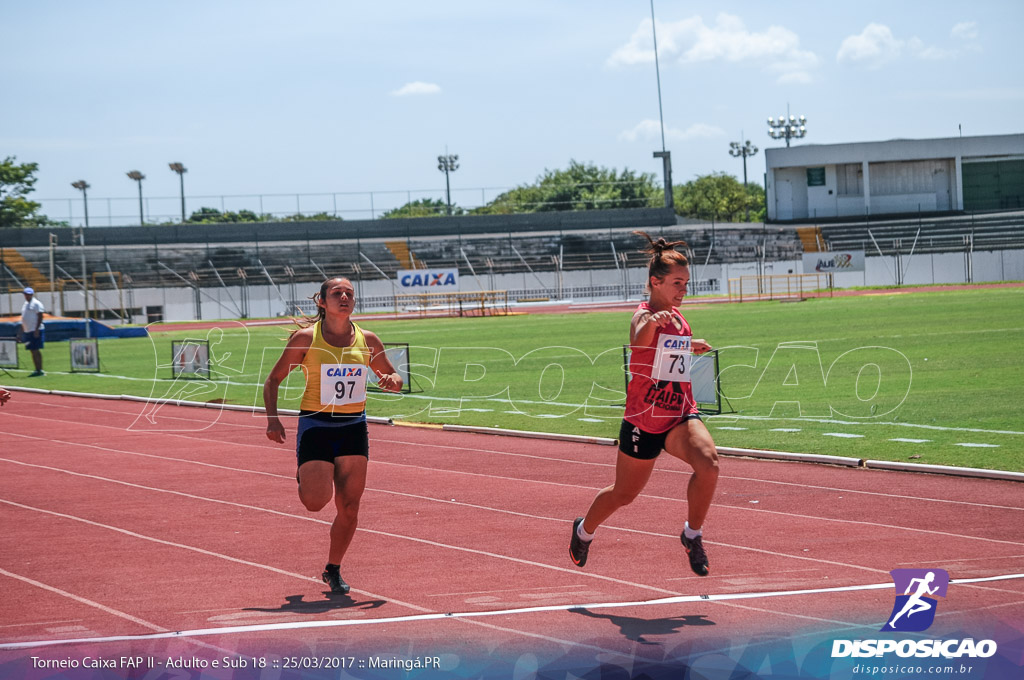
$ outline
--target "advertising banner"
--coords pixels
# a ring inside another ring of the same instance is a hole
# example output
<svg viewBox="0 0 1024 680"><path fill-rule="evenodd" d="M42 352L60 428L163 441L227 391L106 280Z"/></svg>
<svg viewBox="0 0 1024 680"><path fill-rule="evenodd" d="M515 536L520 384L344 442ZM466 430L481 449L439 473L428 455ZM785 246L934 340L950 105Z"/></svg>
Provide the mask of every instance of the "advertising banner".
<svg viewBox="0 0 1024 680"><path fill-rule="evenodd" d="M210 379L210 365L209 342L205 340L186 340L182 341L172 341L172 378L197 378Z"/></svg>
<svg viewBox="0 0 1024 680"><path fill-rule="evenodd" d="M0 368L19 368L19 363L17 349L17 341L14 339L0 339Z"/></svg>
<svg viewBox="0 0 1024 680"><path fill-rule="evenodd" d="M400 292L412 292L416 293L425 292L453 292L459 290L459 273L457 268L449 269L433 269L399 270L396 276L397 285Z"/></svg>
<svg viewBox="0 0 1024 680"><path fill-rule="evenodd" d="M69 340L70 360L71 372L99 372L100 368L98 342L97 338L80 338Z"/></svg>
<svg viewBox="0 0 1024 680"><path fill-rule="evenodd" d="M862 272L865 268L865 252L861 250L842 251L807 253L803 253L803 268L805 274L820 273Z"/></svg>

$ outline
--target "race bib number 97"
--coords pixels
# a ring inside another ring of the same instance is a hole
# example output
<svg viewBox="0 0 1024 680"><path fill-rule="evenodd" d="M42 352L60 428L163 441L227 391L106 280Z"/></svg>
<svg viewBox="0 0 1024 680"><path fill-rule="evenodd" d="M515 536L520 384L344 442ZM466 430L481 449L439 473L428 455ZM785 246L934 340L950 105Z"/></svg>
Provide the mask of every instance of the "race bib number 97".
<svg viewBox="0 0 1024 680"><path fill-rule="evenodd" d="M685 383L691 382L691 337L665 334L660 334L657 342L655 360L652 376L655 380Z"/></svg>
<svg viewBox="0 0 1024 680"><path fill-rule="evenodd" d="M366 398L366 386L368 367L361 364L322 364L321 368L320 383L320 403L324 406L339 406L358 403L362 403Z"/></svg>

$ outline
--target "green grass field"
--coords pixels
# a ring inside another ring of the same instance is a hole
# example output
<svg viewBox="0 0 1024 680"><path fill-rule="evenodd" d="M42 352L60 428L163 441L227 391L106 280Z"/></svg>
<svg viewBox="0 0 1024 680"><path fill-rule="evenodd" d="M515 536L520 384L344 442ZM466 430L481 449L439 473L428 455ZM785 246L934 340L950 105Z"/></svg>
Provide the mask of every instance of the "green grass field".
<svg viewBox="0 0 1024 680"><path fill-rule="evenodd" d="M708 305L682 310L696 333L720 350L725 413L706 420L719 445L1024 471L1024 410L1020 403L1024 338L1024 288L872 295L812 300L801 303L756 303ZM386 342L410 343L414 392L408 395L373 395L369 413L420 422L451 423L615 437L623 409L622 344L627 341L630 313L606 313L366 322ZM283 327L247 328L239 326L222 330L158 332L149 339L100 341L103 374L70 374L67 343L49 343L44 351L47 376L29 379L26 370L12 371L8 384L44 388L262 405L262 381L279 354L287 332ZM208 337L219 376L213 382L170 380L170 340ZM296 407L304 382L300 371L294 371L282 391L282 407ZM29 355L21 349L21 367L31 366Z"/></svg>

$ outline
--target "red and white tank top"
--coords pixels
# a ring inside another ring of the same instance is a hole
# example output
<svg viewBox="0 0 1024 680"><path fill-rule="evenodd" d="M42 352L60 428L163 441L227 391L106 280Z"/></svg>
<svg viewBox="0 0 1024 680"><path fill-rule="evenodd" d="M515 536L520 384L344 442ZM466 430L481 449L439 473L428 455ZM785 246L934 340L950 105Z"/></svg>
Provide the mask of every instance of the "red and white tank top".
<svg viewBox="0 0 1024 680"><path fill-rule="evenodd" d="M682 421L682 417L699 412L692 393L690 373L692 330L685 319L674 306L671 310L682 326L678 329L674 323L659 329L649 346L632 346L629 365L631 377L627 390L626 408L624 419L644 431L656 434L667 431ZM648 303L643 301L636 311L652 311Z"/></svg>

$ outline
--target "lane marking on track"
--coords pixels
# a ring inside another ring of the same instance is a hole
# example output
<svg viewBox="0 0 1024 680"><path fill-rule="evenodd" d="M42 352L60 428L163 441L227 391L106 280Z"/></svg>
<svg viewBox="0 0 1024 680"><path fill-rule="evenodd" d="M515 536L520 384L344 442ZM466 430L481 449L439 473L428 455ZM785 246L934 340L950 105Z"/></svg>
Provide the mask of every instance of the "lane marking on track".
<svg viewBox="0 0 1024 680"><path fill-rule="evenodd" d="M291 514L260 507L236 503L94 475L0 457L0 461L22 466L38 468L60 473L200 500L231 505L295 518L309 519L303 516ZM741 506L719 505L720 509L772 514L816 521L861 525L911 532L948 536L948 532L854 520L820 517ZM554 518L458 501L448 498L440 498L383 489L367 488L367 491L407 497L446 504L458 505L471 508L547 521L565 522L565 518ZM598 487L584 487L553 482L539 481L457 471L457 473L507 481L525 482L561 486L578 489L598 490ZM866 567L859 565L789 554L788 558L864 570L884 574L885 570ZM777 551L714 541L716 545L741 550L773 555L778 555ZM1023 543L966 534L960 538L994 543L1021 546ZM641 530L609 526L608 528L633 533L661 537L670 535ZM683 504L685 499L663 497L650 494L640 494L643 498ZM400 537L415 541L422 540L359 527L358 531ZM243 473L247 470L201 463L199 464ZM418 466L378 462L382 464L429 470ZM260 472L260 475L291 479L290 476ZM437 542L437 545L457 550L461 548ZM16 435L23 437L36 439L28 435Z"/></svg>
<svg viewBox="0 0 1024 680"><path fill-rule="evenodd" d="M719 509L763 513L824 522L872 526L902 531L948 536L948 532L895 525L881 524L874 522L814 516L795 513L720 504ZM155 491L179 495L213 502L228 503L224 501L92 475L4 458L0 458L4 462L42 469ZM465 505L473 508L555 521L564 521L564 518L550 518L496 508L382 489L367 489L373 491L411 497L424 500ZM585 487L561 483L459 471L446 471L452 474L475 476L505 481L560 486L574 489L599 490L599 487ZM972 540L1020 546L1024 543L964 534L961 538ZM802 559L876 571L880 570L806 557L791 555L791 559ZM756 548L715 542L721 546L775 555L777 551L760 550ZM434 468L380 461L376 464L417 469L437 472ZM686 502L684 499L666 497L642 493L640 497L676 503ZM202 466L213 467L243 473L247 470L205 463L195 463ZM77 444L84 447L133 455L135 453L115 450L95 445ZM14 436L45 441L54 441L49 439L20 434ZM282 478L287 476L273 473L256 472L261 475ZM241 505L242 507L270 512L277 512L255 506ZM621 530L660 536L655 533L626 529ZM150 454L137 454L152 457L161 458Z"/></svg>
<svg viewBox="0 0 1024 680"><path fill-rule="evenodd" d="M950 432L967 432L989 434L1024 435L1024 431L1004 430L992 430L988 429L933 425L890 421L847 421L835 419L807 417L778 417L747 415L730 415L716 415L708 417L709 422L723 421L732 422L741 420L758 421L793 421L805 423L812 423L838 425L870 426L874 427L881 426L924 429L928 430Z"/></svg>
<svg viewBox="0 0 1024 680"><path fill-rule="evenodd" d="M422 539L375 530L363 529L358 529L358 531L411 541L439 547L523 563L562 572L567 572L581 576L614 582L638 588L671 595L680 595L674 591L586 572L559 567L472 549L459 546L454 546L433 541ZM141 487L161 492L204 500L217 503L248 508L327 525L331 524L325 521L242 504L200 497L185 493L147 487ZM799 559L819 563L823 563L863 570L875 573L887 573L883 570L806 557L790 556L790 559ZM787 612L772 612L777 615L848 626L848 622L826 619ZM719 543L719 545L767 554L776 555L776 551L771 551ZM637 530L621 529L635 533L655 535L659 534ZM560 518L550 518L536 517L540 519L546 519L552 521L565 522ZM107 481L139 487L139 485L113 480ZM69 473L74 475L88 477L96 477L80 473ZM725 606L747 608L742 605L736 604L729 604ZM534 635L520 631L510 630L509 632L518 632L524 635ZM80 520L91 524L103 525L87 520ZM52 514L61 514L45 510L40 511ZM33 464L18 463L34 468ZM554 641L558 639L536 636ZM64 472L55 468L49 468L55 471ZM159 539L150 539L159 542L164 542ZM381 596L373 596L382 600ZM125 531L119 529L113 528L118 531ZM480 625L489 625L477 622ZM659 535L665 538L667 535ZM11 502L1 500L0 502Z"/></svg>
<svg viewBox="0 0 1024 680"><path fill-rule="evenodd" d="M0 574L23 582L44 590L51 592L114 616L131 622L154 631L166 632L168 629L116 609L35 580L0 568Z"/></svg>
<svg viewBox="0 0 1024 680"><path fill-rule="evenodd" d="M384 618L306 621L198 629L129 636L116 636L61 640L32 641L0 644L0 649L20 649L56 645L196 637L216 635L231 635L243 633L352 626L381 625L409 622L467 619L496 616L516 616L526 614L545 612L656 606L706 602L727 602L741 600L828 594L890 589L894 587L892 583L882 583L828 588L748 593L684 595L649 600L560 605L551 605L484 611L433 613ZM1024 574L1007 574L997 576L969 579L950 579L950 585L998 581L1024 578Z"/></svg>
<svg viewBox="0 0 1024 680"><path fill-rule="evenodd" d="M767 484L798 487L802 489L809 489L875 496L905 500L921 501L997 509L1024 511L1024 506L1009 506L941 498L931 498L836 487L832 487L795 482L736 476L731 476L726 479ZM595 467L614 468L614 464L552 457L490 449L467 447L454 447L450 444L434 444L427 442L416 442L375 437L372 441L418 448L430 447L451 451L455 450L470 453L484 453L533 459L559 464L577 464ZM210 444L222 444L257 448L280 453L281 448L268 445L192 436L173 432L158 432L162 436L173 436ZM92 446L93 448L131 455L147 456L160 459L187 462L214 467L224 467L202 462ZM667 468L656 468L655 474L679 474L690 475L690 471ZM52 425L52 419L24 414L8 414L13 417L45 421ZM263 431L262 426L234 423L222 423L231 426ZM81 423L89 426L126 431L120 427L89 423ZM45 441L52 441L83 446L91 445L48 438L36 438ZM195 422L207 422L178 416L169 416L174 419ZM428 468L444 472L459 472L435 468ZM379 461L384 464L397 465L402 464ZM256 474L269 474L251 470ZM104 412L104 409L87 409ZM14 436L29 436L10 433Z"/></svg>
<svg viewBox="0 0 1024 680"><path fill-rule="evenodd" d="M482 595L495 593L516 592L522 592L534 590L550 590L554 588L560 591L583 588L588 587L582 584L574 585L542 586L526 588L521 587L517 588L494 590L473 591L433 594L427 595L427 597L443 597L469 595Z"/></svg>
<svg viewBox="0 0 1024 680"><path fill-rule="evenodd" d="M444 548L498 558L580 575L613 581L657 592L673 594L673 591L617 579L521 559L423 539L371 529L360 528L356 531L402 539ZM5 459L0 460L28 467L36 467L62 473L174 495L261 511L280 516L328 525L327 521L265 508L199 496L171 490L152 487L44 466ZM429 497L393 491L381 491L395 495L408 496L424 500L446 503L536 519L564 523L564 518L554 518ZM887 573L886 570L818 558L787 554L787 558L878 573ZM675 534L661 534L649 531L622 527L606 526L607 529L663 538L675 538ZM779 552L744 546L715 542L719 546L777 556ZM812 617L780 612L784 615L819 620ZM826 622L843 623L827 619L819 619Z"/></svg>
<svg viewBox="0 0 1024 680"><path fill-rule="evenodd" d="M190 551L244 565L319 584L321 580L259 563L253 562L196 547L161 539L79 517L41 508L25 505L1 498L1 503L78 522L120 533L136 538ZM558 638L494 625L477 621L466 622L487 628L552 642L570 647L579 647L623 657L622 653L591 645L565 640ZM381 600L416 611L429 613L430 609L359 589L353 588L351 592L360 594L375 599ZM298 516L292 516L329 525L331 523ZM137 636L123 636L123 639L137 639ZM204 643L196 643L206 647L211 646ZM179 637L175 633L167 637ZM62 640L53 644L65 644ZM9 648L0 644L0 649ZM108 638L112 641L118 637ZM237 655L236 651L229 654ZM216 647L211 648L226 651Z"/></svg>
<svg viewBox="0 0 1024 680"><path fill-rule="evenodd" d="M1024 435L1024 431L990 429L935 425L890 421L848 421L836 419L807 417L779 417L730 414L708 416L709 423L745 420L766 422L775 421L793 421L807 423L865 426L881 426L924 429L936 431L957 432L967 432L991 434ZM622 409L621 403L609 404L596 403L592 404L576 404L553 402L491 398L438 397L440 396L402 394L404 398L426 400L471 402L476 401L490 401L513 406L517 403L536 405L549 405L571 407L578 410L583 408ZM247 386L262 387L262 383L254 383ZM102 374L78 373L76 375L104 375ZM89 397L77 397L83 399Z"/></svg>

